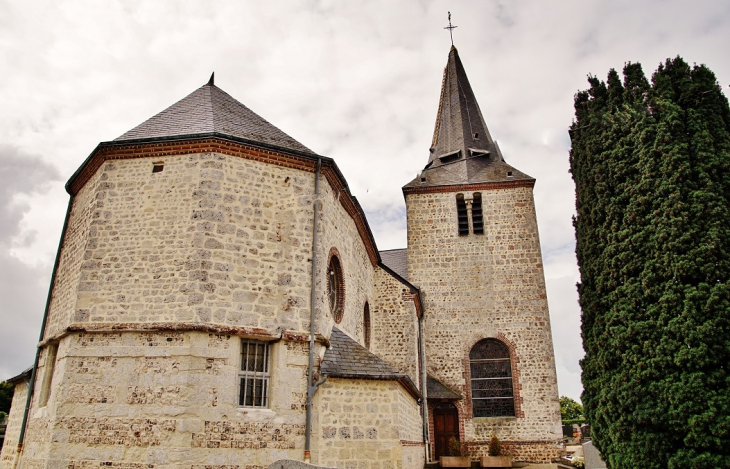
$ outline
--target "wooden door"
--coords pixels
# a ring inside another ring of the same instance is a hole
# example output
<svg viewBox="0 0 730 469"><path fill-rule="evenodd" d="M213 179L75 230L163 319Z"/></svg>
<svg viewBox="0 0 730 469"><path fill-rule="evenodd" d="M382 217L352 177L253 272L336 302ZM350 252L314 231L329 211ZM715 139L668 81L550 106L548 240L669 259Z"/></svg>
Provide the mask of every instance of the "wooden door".
<svg viewBox="0 0 730 469"><path fill-rule="evenodd" d="M459 429L458 412L455 406L450 403L447 402L438 404L433 410L434 428L435 460L442 456L449 456L448 443L452 437L459 441Z"/></svg>

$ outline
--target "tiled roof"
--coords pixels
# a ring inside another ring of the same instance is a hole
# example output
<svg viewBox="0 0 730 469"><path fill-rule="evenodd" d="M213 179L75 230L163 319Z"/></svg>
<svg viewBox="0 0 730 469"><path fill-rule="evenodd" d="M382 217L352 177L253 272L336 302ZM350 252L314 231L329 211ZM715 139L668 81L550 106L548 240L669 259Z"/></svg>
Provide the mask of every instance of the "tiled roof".
<svg viewBox="0 0 730 469"><path fill-rule="evenodd" d="M314 154L312 151L283 132L233 98L210 82L153 117L115 139L116 142L135 140L160 139L179 136L192 136L213 133L232 137L285 149Z"/></svg>
<svg viewBox="0 0 730 469"><path fill-rule="evenodd" d="M428 163L422 172L405 187L418 187L526 180L532 180L531 177L506 164L499 148L490 135L456 48L452 47L444 73L437 117Z"/></svg>
<svg viewBox="0 0 730 469"><path fill-rule="evenodd" d="M464 399L461 395L452 390L435 378L428 374L427 379L427 399Z"/></svg>
<svg viewBox="0 0 730 469"><path fill-rule="evenodd" d="M408 376L399 372L380 358L366 349L339 329L334 326L330 339L330 347L325 353L320 368L320 373L332 377L358 379L395 380L401 382L413 396L420 398L420 394L417 388Z"/></svg>
<svg viewBox="0 0 730 469"><path fill-rule="evenodd" d="M380 251L381 260L384 265L406 280L408 279L407 262L407 249L395 249L391 250Z"/></svg>

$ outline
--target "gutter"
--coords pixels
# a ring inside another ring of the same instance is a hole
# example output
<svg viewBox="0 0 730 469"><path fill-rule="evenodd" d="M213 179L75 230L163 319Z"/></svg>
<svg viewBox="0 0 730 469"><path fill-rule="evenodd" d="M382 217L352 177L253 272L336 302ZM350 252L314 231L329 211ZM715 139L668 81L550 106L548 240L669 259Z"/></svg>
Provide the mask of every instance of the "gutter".
<svg viewBox="0 0 730 469"><path fill-rule="evenodd" d="M315 186L313 206L313 227L312 250L311 288L310 295L310 324L309 347L306 411L304 462L309 464L310 460L312 413L312 401L315 393L320 385L327 379L326 375L316 383L313 384L314 374L315 332L315 317L316 309L315 305L316 295L317 257L318 241L319 194L319 183L322 159L318 157L315 175Z"/></svg>
<svg viewBox="0 0 730 469"><path fill-rule="evenodd" d="M74 197L70 196L62 230L58 246L51 279L44 311L37 349L34 362L30 376L30 381L26 380L28 388L25 407L21 424L15 463L12 467L16 467L22 452L25 434L31 402L35 386L37 370L41 351L41 344L44 338L48 317L52 295L60 262L60 256L68 226Z"/></svg>

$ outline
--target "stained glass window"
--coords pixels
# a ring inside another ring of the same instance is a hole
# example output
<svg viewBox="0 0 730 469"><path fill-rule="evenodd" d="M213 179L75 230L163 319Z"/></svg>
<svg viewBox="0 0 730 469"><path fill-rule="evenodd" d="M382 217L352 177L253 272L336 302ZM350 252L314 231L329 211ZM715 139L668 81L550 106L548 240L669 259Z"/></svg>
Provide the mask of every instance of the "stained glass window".
<svg viewBox="0 0 730 469"><path fill-rule="evenodd" d="M511 365L509 351L505 345L498 340L486 339L477 343L470 352L470 362L472 397L472 408L474 417L490 417L515 416Z"/></svg>

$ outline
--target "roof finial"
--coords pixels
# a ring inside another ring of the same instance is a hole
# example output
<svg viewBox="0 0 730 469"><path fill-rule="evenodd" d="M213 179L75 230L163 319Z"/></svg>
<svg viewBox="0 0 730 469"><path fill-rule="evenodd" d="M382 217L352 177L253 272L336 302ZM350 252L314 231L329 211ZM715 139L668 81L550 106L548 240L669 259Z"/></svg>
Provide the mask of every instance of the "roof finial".
<svg viewBox="0 0 730 469"><path fill-rule="evenodd" d="M448 26L443 29L448 29L450 33L451 43L452 43L452 47L454 46L453 39L453 29L457 28L459 26L452 26L451 21L451 14L449 10L448 14L449 26Z"/></svg>
<svg viewBox="0 0 730 469"><path fill-rule="evenodd" d="M210 77L209 82L206 84L210 85L214 85L214 72L213 72Z"/></svg>

